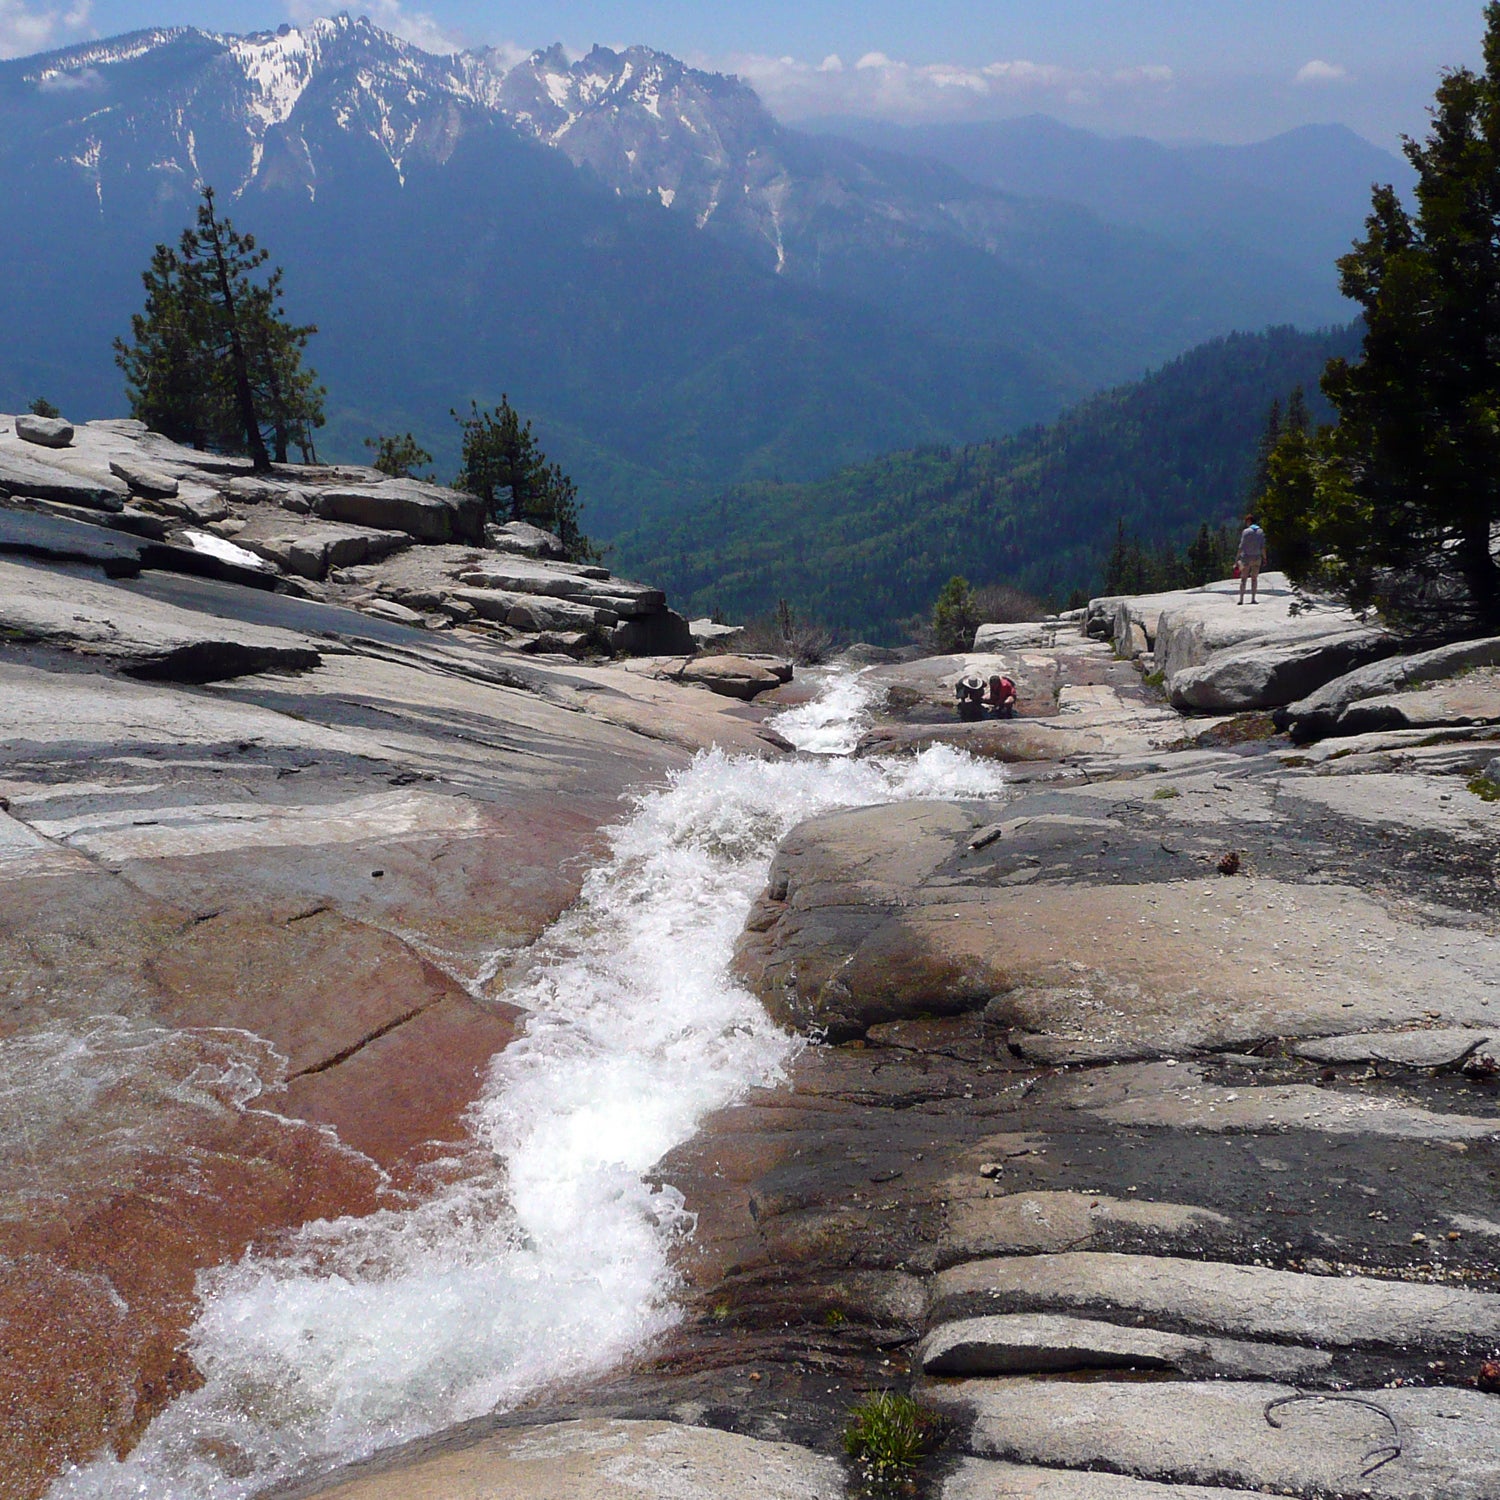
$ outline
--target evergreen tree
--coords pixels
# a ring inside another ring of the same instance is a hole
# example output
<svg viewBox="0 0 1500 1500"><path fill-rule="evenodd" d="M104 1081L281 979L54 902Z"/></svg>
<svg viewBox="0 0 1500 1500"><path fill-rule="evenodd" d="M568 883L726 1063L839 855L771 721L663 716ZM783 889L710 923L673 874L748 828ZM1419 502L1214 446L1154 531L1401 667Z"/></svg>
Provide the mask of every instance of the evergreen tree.
<svg viewBox="0 0 1500 1500"><path fill-rule="evenodd" d="M196 236L190 231L185 232L178 248L158 245L142 278L146 292L145 310L131 318L133 342L115 341L116 361L125 374L132 415L175 441L201 449L216 443L222 438L216 369L217 345L209 303L204 290Z"/></svg>
<svg viewBox="0 0 1500 1500"><path fill-rule="evenodd" d="M549 464L535 437L530 420L523 421L503 392L500 405L488 411L471 402L471 415L462 418L456 410L451 413L462 429L462 466L454 486L481 497L490 516L498 521L526 521L557 533L569 557L577 561L597 558L596 550L581 529L577 488L557 463Z"/></svg>
<svg viewBox="0 0 1500 1500"><path fill-rule="evenodd" d="M282 271L277 267L262 286L250 286L240 305L251 388L259 421L271 436L276 463L287 463L289 443L296 442L305 463L315 461L312 430L323 425L325 388L317 383L316 373L302 364L302 353L311 335L317 331L315 325L294 326L288 321L282 300Z"/></svg>
<svg viewBox="0 0 1500 1500"><path fill-rule="evenodd" d="M954 575L941 590L933 607L931 631L936 650L941 653L956 653L970 650L979 624L979 612L968 579Z"/></svg>
<svg viewBox="0 0 1500 1500"><path fill-rule="evenodd" d="M324 423L323 389L302 362L303 349L316 327L291 325L282 302L282 273L278 268L260 276L269 254L217 213L213 190L205 186L195 228L185 230L176 247L158 245L143 279L147 297L144 312L132 317L132 343L116 340L116 360L125 374L133 415L181 443L248 453L258 471L270 467L269 433L278 462L286 462L289 445L295 441L306 458L312 458L312 430Z"/></svg>
<svg viewBox="0 0 1500 1500"><path fill-rule="evenodd" d="M1282 429L1282 407L1279 398L1272 402L1264 429L1257 444L1254 477L1252 489L1254 497L1263 494L1269 482L1271 456L1280 440ZM1297 393L1300 399L1300 386Z"/></svg>
<svg viewBox="0 0 1500 1500"><path fill-rule="evenodd" d="M1315 565L1342 587L1356 605L1378 604L1395 624L1443 632L1500 630L1500 569L1492 539L1500 519L1500 2L1485 5L1484 71L1454 69L1438 86L1427 139L1405 141L1405 153L1417 173L1416 212L1408 212L1391 186L1376 188L1364 239L1339 262L1343 292L1364 307L1365 335L1360 361L1331 360L1321 383L1339 418L1336 426L1310 436L1287 431L1272 460L1271 512L1303 542L1298 567ZM1287 560L1285 537L1274 536L1280 558Z"/></svg>
<svg viewBox="0 0 1500 1500"><path fill-rule="evenodd" d="M37 397L30 402L28 410L30 414L44 418L55 419L61 417L61 411L56 405L43 397Z"/></svg>
<svg viewBox="0 0 1500 1500"><path fill-rule="evenodd" d="M387 475L400 478L421 478L415 472L418 466L432 461L432 454L419 445L411 432L399 435L386 435L364 440L364 445L376 454L372 467Z"/></svg>

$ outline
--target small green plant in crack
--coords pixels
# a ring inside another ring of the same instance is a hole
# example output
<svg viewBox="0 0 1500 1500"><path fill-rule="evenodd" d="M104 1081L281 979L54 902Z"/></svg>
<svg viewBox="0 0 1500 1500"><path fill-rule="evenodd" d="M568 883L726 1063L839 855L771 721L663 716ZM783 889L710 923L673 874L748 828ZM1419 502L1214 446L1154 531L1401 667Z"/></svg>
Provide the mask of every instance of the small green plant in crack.
<svg viewBox="0 0 1500 1500"><path fill-rule="evenodd" d="M825 1313L823 1319L824 1325L831 1329L837 1329L845 1325L847 1321L847 1316L841 1308L835 1307L829 1307Z"/></svg>
<svg viewBox="0 0 1500 1500"><path fill-rule="evenodd" d="M730 1318L732 1310L730 1304L722 1302L713 1306L710 1315L713 1321L721 1323L726 1321Z"/></svg>
<svg viewBox="0 0 1500 1500"><path fill-rule="evenodd" d="M1143 680L1147 686L1158 688L1163 687L1166 679L1164 670L1158 669L1145 674Z"/></svg>
<svg viewBox="0 0 1500 1500"><path fill-rule="evenodd" d="M853 1407L842 1441L853 1466L855 1486L854 1493L866 1500L892 1500L915 1493L915 1469L922 1458L935 1447L942 1433L941 1417L904 1394L884 1390L866 1396Z"/></svg>
<svg viewBox="0 0 1500 1500"><path fill-rule="evenodd" d="M1169 786L1164 786L1156 789L1153 793L1153 800L1168 800L1180 797L1180 792L1177 788Z"/></svg>
<svg viewBox="0 0 1500 1500"><path fill-rule="evenodd" d="M1500 782L1487 775L1479 775L1470 780L1467 785L1469 791L1486 802L1495 802L1500 801Z"/></svg>

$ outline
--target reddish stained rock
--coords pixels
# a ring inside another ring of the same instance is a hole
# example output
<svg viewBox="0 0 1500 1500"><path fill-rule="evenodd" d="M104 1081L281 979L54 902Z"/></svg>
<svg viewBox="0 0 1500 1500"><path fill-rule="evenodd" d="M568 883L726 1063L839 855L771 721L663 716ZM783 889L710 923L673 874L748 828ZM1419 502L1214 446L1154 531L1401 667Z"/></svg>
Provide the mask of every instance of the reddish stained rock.
<svg viewBox="0 0 1500 1500"><path fill-rule="evenodd" d="M314 843L278 848L270 858L264 848L134 861L125 868L129 880L163 899L203 915L246 909L282 920L324 906L413 943L470 985L481 982L496 951L524 949L576 898L585 874L606 846L599 828L619 819L625 811L617 797L548 795L529 798L509 806L476 804L480 831L465 837L427 836L359 846Z"/></svg>
<svg viewBox="0 0 1500 1500"><path fill-rule="evenodd" d="M234 1259L253 1243L269 1247L277 1234L317 1217L370 1212L381 1202L382 1173L323 1129L236 1104L246 1055L221 1033L121 1034L92 1056L105 1057L117 1043L132 1050L132 1071L87 1075L98 1090L87 1105L90 1117L137 1121L134 1129L79 1132L66 1111L37 1119L38 1153L4 1173L0 1233L0 1493L26 1499L40 1495L59 1468L107 1449L128 1452L154 1414L199 1379L182 1347L196 1307L194 1288L198 1269Z"/></svg>
<svg viewBox="0 0 1500 1500"><path fill-rule="evenodd" d="M335 1067L291 1079L283 1106L289 1114L335 1127L341 1139L405 1178L400 1169L418 1165L429 1142L457 1142L463 1139L463 1114L479 1093L489 1060L512 1041L524 1013L512 1006L481 1007L461 992L454 992L399 1026L371 1040Z"/></svg>
<svg viewBox="0 0 1500 1500"><path fill-rule="evenodd" d="M355 922L333 910L325 909L278 921L254 911L227 912L184 929L147 967L162 992L156 1013L171 1024L186 1027L235 1027L258 1033L285 1055L290 1077L327 1067L375 1035L462 990L449 978L389 933Z"/></svg>

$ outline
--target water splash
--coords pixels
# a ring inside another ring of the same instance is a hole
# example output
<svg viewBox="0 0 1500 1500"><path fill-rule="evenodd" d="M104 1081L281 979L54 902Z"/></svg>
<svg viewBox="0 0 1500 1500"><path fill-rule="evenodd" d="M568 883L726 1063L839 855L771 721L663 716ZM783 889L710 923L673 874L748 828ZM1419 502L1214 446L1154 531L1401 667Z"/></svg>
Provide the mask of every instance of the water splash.
<svg viewBox="0 0 1500 1500"><path fill-rule="evenodd" d="M930 797L988 797L1002 791L1002 772L941 745L907 761L765 760L705 751L613 832L610 858L588 876L580 902L547 935L528 981L510 997L531 1011L525 1034L495 1058L470 1122L491 1164L416 1208L306 1226L288 1254L247 1258L200 1278L201 1307L190 1350L207 1383L161 1415L126 1462L102 1459L59 1478L50 1500L137 1495L159 1500L232 1500L516 1402L536 1390L610 1367L676 1321L669 1250L693 1219L679 1192L649 1185L644 1175L708 1113L781 1076L801 1042L779 1030L727 970L733 947L779 839L803 818L837 808ZM824 754L853 743L872 697L852 675L834 674L818 701L779 718L779 732Z"/></svg>
<svg viewBox="0 0 1500 1500"><path fill-rule="evenodd" d="M849 671L833 669L824 673L819 694L808 702L778 715L772 722L777 731L803 752L824 755L849 755L854 751L861 736L869 726L873 707L880 695L868 679L867 671Z"/></svg>

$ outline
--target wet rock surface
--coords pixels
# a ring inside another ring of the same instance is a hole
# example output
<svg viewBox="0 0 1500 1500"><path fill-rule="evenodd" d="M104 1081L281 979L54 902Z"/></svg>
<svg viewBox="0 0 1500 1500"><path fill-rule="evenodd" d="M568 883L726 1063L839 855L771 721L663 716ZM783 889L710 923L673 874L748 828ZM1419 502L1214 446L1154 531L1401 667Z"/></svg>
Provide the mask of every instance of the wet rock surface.
<svg viewBox="0 0 1500 1500"><path fill-rule="evenodd" d="M65 561L50 555L53 517L7 511L43 528L38 554L0 559L0 1082L8 1104L0 1128L0 1493L39 1496L63 1464L130 1450L154 1415L202 1380L183 1339L197 1309L196 1275L252 1251L274 1253L286 1234L312 1221L418 1203L470 1145L466 1116L491 1058L511 1042L524 1016L501 996L535 939L572 901L627 793L655 782L709 743L771 756L755 709L607 665L533 660L485 635L439 634L296 596L152 568L153 553L118 532L56 524L97 535Z"/></svg>

